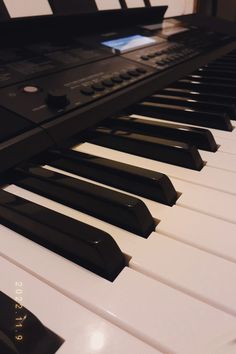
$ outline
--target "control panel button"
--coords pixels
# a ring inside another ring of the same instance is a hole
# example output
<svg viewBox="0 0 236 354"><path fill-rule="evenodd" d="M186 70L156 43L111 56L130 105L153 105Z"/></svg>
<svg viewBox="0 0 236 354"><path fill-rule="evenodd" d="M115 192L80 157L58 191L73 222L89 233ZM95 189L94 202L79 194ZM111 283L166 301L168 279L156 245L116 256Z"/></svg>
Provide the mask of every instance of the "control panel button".
<svg viewBox="0 0 236 354"><path fill-rule="evenodd" d="M151 53L149 54L148 55L149 58L153 58L157 55L155 53Z"/></svg>
<svg viewBox="0 0 236 354"><path fill-rule="evenodd" d="M48 93L46 101L48 105L53 107L56 108L64 108L69 104L69 100L66 92L62 89L53 89L55 90L50 90Z"/></svg>
<svg viewBox="0 0 236 354"><path fill-rule="evenodd" d="M107 87L113 87L114 86L114 82L113 81L109 79L106 79L102 81L103 85Z"/></svg>
<svg viewBox="0 0 236 354"><path fill-rule="evenodd" d="M80 92L85 95L88 95L89 96L94 94L95 93L93 89L90 87L83 87Z"/></svg>
<svg viewBox="0 0 236 354"><path fill-rule="evenodd" d="M150 58L146 55L142 55L140 58L143 60L148 61L149 59Z"/></svg>
<svg viewBox="0 0 236 354"><path fill-rule="evenodd" d="M104 85L101 83L94 83L92 86L92 88L96 91L104 91L105 89Z"/></svg>
<svg viewBox="0 0 236 354"><path fill-rule="evenodd" d="M135 69L131 69L133 70L128 70L128 72L131 76L136 77L140 76L140 73Z"/></svg>
<svg viewBox="0 0 236 354"><path fill-rule="evenodd" d="M122 83L123 81L123 80L120 76L116 75L115 74L112 78L112 81L116 83Z"/></svg>
<svg viewBox="0 0 236 354"><path fill-rule="evenodd" d="M121 73L120 76L123 80L130 80L131 78L130 74L128 73Z"/></svg>
<svg viewBox="0 0 236 354"><path fill-rule="evenodd" d="M140 67L139 67L135 70L138 70L136 71L140 73L143 74L147 73L147 69Z"/></svg>
<svg viewBox="0 0 236 354"><path fill-rule="evenodd" d="M23 87L23 92L29 94L33 94L38 93L40 89L36 86L30 85L26 86Z"/></svg>
<svg viewBox="0 0 236 354"><path fill-rule="evenodd" d="M160 66L164 66L167 64L163 61L156 61L156 64Z"/></svg>

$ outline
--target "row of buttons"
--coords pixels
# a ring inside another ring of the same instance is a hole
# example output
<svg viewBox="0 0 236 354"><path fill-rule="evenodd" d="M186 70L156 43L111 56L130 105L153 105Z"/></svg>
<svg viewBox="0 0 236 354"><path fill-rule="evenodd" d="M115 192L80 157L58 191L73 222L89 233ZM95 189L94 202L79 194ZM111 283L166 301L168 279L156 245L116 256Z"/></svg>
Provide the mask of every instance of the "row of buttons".
<svg viewBox="0 0 236 354"><path fill-rule="evenodd" d="M128 81L141 75L146 73L147 71L146 69L142 67L137 67L139 68L130 69L125 72L115 75L114 75L109 78L105 79L102 81L97 83L93 83L92 85L84 87L81 89L81 93L85 95L92 95L98 92L104 91L107 88L112 88L114 85L123 83L124 81Z"/></svg>
<svg viewBox="0 0 236 354"><path fill-rule="evenodd" d="M173 52L174 50L175 52L177 48L178 50L178 46L176 45L174 45L170 47L169 48L154 52L152 52L146 55L142 55L140 58L143 60L148 61L146 60L152 59L156 57L160 56L164 54L168 54Z"/></svg>
<svg viewBox="0 0 236 354"><path fill-rule="evenodd" d="M190 55L194 53L194 51L189 49L190 50L185 50L177 54L174 54L165 58L161 59L157 61L156 62L157 65L162 66L167 65L171 63L173 63L179 60L184 58L188 55Z"/></svg>
<svg viewBox="0 0 236 354"><path fill-rule="evenodd" d="M174 46L172 47L158 52L154 52L150 53L147 55L143 55L142 54L141 59L146 61L154 58L162 56L164 54L165 56L156 61L156 64L162 66L169 64L185 57L194 53L194 50L190 48L186 48L177 53L176 50L176 46ZM168 56L165 54L169 54Z"/></svg>

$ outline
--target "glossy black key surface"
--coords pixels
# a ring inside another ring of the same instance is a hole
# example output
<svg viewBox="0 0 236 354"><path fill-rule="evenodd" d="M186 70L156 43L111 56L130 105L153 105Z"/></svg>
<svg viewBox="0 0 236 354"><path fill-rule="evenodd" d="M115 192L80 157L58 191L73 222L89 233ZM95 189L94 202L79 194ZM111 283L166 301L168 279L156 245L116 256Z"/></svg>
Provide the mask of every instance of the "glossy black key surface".
<svg viewBox="0 0 236 354"><path fill-rule="evenodd" d="M192 99L185 97L177 96L173 96L162 94L156 94L146 99L146 101L171 105L181 106L186 108L190 108L197 111L214 112L219 113L217 112L228 114L230 118L231 119L236 118L236 113L235 106L231 105L222 104L214 102L214 103L197 100L192 98Z"/></svg>
<svg viewBox="0 0 236 354"><path fill-rule="evenodd" d="M126 110L130 114L136 114L143 115L148 117L157 118L164 120L180 122L190 124L219 129L228 131L232 131L233 129L230 119L227 114L219 113L214 113L202 111L196 111L179 106L169 105L163 104L159 104L152 102L145 101L130 107Z"/></svg>
<svg viewBox="0 0 236 354"><path fill-rule="evenodd" d="M173 84L174 87L191 89L192 90L196 89L200 91L201 92L206 93L210 92L211 93L226 94L234 96L236 91L236 85L225 84L209 83L204 83L196 79L195 80L187 79L183 79Z"/></svg>
<svg viewBox="0 0 236 354"><path fill-rule="evenodd" d="M20 186L78 210L86 213L120 227L143 237L148 237L155 227L154 221L149 211L143 202L137 198L116 191L74 178L38 167L33 167L29 169L21 171L19 179L14 183Z"/></svg>
<svg viewBox="0 0 236 354"><path fill-rule="evenodd" d="M0 329L0 353L3 354L20 354L18 350L16 348L14 344L9 338L10 337L6 336Z"/></svg>
<svg viewBox="0 0 236 354"><path fill-rule="evenodd" d="M202 102L207 102L212 104L217 103L222 105L226 104L231 106L232 110L231 114L236 116L236 94L234 98L234 96L226 95L227 94L202 93L198 90L197 89L193 91L188 89L184 89L178 88L170 87L162 90L157 93L159 93L172 96L179 96L195 100L199 100Z"/></svg>
<svg viewBox="0 0 236 354"><path fill-rule="evenodd" d="M234 58L226 57L222 57L224 58L220 58L209 64L209 65L216 64L224 65L226 67L229 65L234 66L235 68L236 64L236 60Z"/></svg>
<svg viewBox="0 0 236 354"><path fill-rule="evenodd" d="M2 292L0 292L0 350L0 354L55 354L64 341L61 338L44 326L36 316L20 304L16 302Z"/></svg>
<svg viewBox="0 0 236 354"><path fill-rule="evenodd" d="M202 83L210 84L214 84L231 85L236 85L236 79L232 77L218 77L217 75L213 77L214 76L208 77L204 77L204 75L200 74L193 74L187 76L187 79L192 80L196 80Z"/></svg>
<svg viewBox="0 0 236 354"><path fill-rule="evenodd" d="M124 130L103 127L99 127L87 137L89 141L95 144L115 149L121 151L155 160L172 164L200 171L203 166L203 162L198 151L194 146L179 142L170 140L167 140L131 132Z"/></svg>
<svg viewBox="0 0 236 354"><path fill-rule="evenodd" d="M166 139L169 139L193 145L200 149L215 152L217 149L217 145L215 140L212 134L209 130L201 128L196 128L185 125L174 124L149 120L145 119L130 117L120 117L118 118L114 118L107 121L108 126L117 128L124 129L141 134L146 134L150 136L153 136Z"/></svg>
<svg viewBox="0 0 236 354"><path fill-rule="evenodd" d="M197 74L202 75L205 77L213 77L232 78L236 79L236 70L228 70L227 68L223 69L223 68L217 70L213 68L209 67L201 67L203 68L199 68L194 74L197 73L195 74L199 75Z"/></svg>
<svg viewBox="0 0 236 354"><path fill-rule="evenodd" d="M231 64L227 63L228 64L224 63L216 62L214 63L212 63L205 66L205 67L210 68L216 70L224 70L231 71L235 72L236 70L236 65Z"/></svg>
<svg viewBox="0 0 236 354"><path fill-rule="evenodd" d="M169 178L164 174L130 165L99 157L71 150L65 151L57 151L49 153L48 156L49 164L59 169L65 170L75 174L124 190L137 195L143 196L149 199L157 201L167 205L173 205L177 199L177 194Z"/></svg>
<svg viewBox="0 0 236 354"><path fill-rule="evenodd" d="M107 279L113 281L122 270L125 264L124 256L111 236L100 230L46 208L4 191L0 191L0 223L35 242L68 259Z"/></svg>

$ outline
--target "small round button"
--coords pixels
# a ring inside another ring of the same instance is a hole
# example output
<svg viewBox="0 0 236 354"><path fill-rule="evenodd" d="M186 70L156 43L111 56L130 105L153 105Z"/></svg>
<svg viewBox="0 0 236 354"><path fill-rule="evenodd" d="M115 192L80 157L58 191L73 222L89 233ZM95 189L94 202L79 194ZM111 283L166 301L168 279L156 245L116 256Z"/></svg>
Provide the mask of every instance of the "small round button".
<svg viewBox="0 0 236 354"><path fill-rule="evenodd" d="M132 77L128 74L130 73L121 73L120 76L123 80L130 80L131 78Z"/></svg>
<svg viewBox="0 0 236 354"><path fill-rule="evenodd" d="M53 89L55 90L50 90L48 93L46 101L48 104L49 105L55 108L63 108L69 104L69 100L65 91L66 90L60 89Z"/></svg>
<svg viewBox="0 0 236 354"><path fill-rule="evenodd" d="M162 61L156 61L156 64L160 66L164 66L166 64Z"/></svg>
<svg viewBox="0 0 236 354"><path fill-rule="evenodd" d="M148 61L149 59L150 58L146 55L142 55L140 58L143 60Z"/></svg>
<svg viewBox="0 0 236 354"><path fill-rule="evenodd" d="M147 69L140 67L139 67L135 70L138 70L136 71L140 73L143 74L147 73Z"/></svg>
<svg viewBox="0 0 236 354"><path fill-rule="evenodd" d="M104 91L105 89L104 85L101 83L94 83L92 86L92 88L96 91Z"/></svg>
<svg viewBox="0 0 236 354"><path fill-rule="evenodd" d="M36 86L31 85L23 87L23 91L28 94L34 94L39 92L39 88Z"/></svg>
<svg viewBox="0 0 236 354"><path fill-rule="evenodd" d="M131 76L136 77L140 76L140 73L135 69L131 69L133 70L128 70L128 72Z"/></svg>
<svg viewBox="0 0 236 354"><path fill-rule="evenodd" d="M112 80L108 79L106 79L102 81L103 85L107 87L113 87L114 86L114 82L113 84Z"/></svg>
<svg viewBox="0 0 236 354"><path fill-rule="evenodd" d="M152 58L156 57L156 54L155 53L152 53L148 54L149 59L150 58Z"/></svg>
<svg viewBox="0 0 236 354"><path fill-rule="evenodd" d="M116 83L122 83L123 81L123 80L120 76L116 75L115 74L112 78L112 81Z"/></svg>
<svg viewBox="0 0 236 354"><path fill-rule="evenodd" d="M95 93L93 89L90 87L83 87L80 91L82 94L87 95L89 96L94 94Z"/></svg>

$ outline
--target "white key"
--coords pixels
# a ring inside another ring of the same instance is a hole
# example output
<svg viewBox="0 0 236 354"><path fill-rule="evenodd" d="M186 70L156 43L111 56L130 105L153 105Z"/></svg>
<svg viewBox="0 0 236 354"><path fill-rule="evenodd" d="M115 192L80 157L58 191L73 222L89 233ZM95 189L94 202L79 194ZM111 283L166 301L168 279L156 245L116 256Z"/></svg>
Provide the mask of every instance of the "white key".
<svg viewBox="0 0 236 354"><path fill-rule="evenodd" d="M17 0L19 1L11 0L3 0L4 3L10 16L10 17L15 18L33 16L52 15L53 13L50 5L49 4L48 0L38 0L37 2L33 2L30 0Z"/></svg>
<svg viewBox="0 0 236 354"><path fill-rule="evenodd" d="M219 137L217 137L217 141L220 145L219 151L220 151L228 153L235 155L236 153L236 136L234 141L227 139Z"/></svg>
<svg viewBox="0 0 236 354"><path fill-rule="evenodd" d="M109 10L120 9L121 7L119 0L108 0L110 1L104 0L95 0L95 2L97 6L98 10Z"/></svg>
<svg viewBox="0 0 236 354"><path fill-rule="evenodd" d="M183 193L177 202L177 205L193 210L198 211L207 215L213 216L229 222L235 223L235 210L236 200L235 196L220 192L210 189L184 182L176 179L174 182L175 187Z"/></svg>
<svg viewBox="0 0 236 354"><path fill-rule="evenodd" d="M0 246L0 252L13 262L21 265L31 273L58 289L64 294L131 334L165 353L187 354L191 353L195 354L204 353L209 349L213 350L218 349L213 344L221 338L226 338L236 331L236 318L224 312L214 308L185 294L126 267L112 283L99 277L58 255L3 227L1 227L2 234ZM46 301L53 306L53 301Z"/></svg>
<svg viewBox="0 0 236 354"><path fill-rule="evenodd" d="M191 183L185 180L186 175L182 173L182 178L183 180L175 178L175 166L173 166L159 162L144 158L129 154L106 148L93 144L85 143L75 148L75 150L120 162L125 162L128 164L139 167L144 168L163 173L169 176L176 190L182 193L181 197L177 200L177 205L186 207L196 211L202 212L208 215L221 218L223 220L236 223L235 207L236 199L234 195L232 195ZM216 184L219 177L218 170L212 168L211 171L216 171L211 184ZM232 175L236 175L233 172Z"/></svg>
<svg viewBox="0 0 236 354"><path fill-rule="evenodd" d="M145 4L143 0L126 0L126 4L128 8L136 8L145 7Z"/></svg>
<svg viewBox="0 0 236 354"><path fill-rule="evenodd" d="M225 170L233 172L236 172L236 155L231 154L218 151L216 153L205 151L199 150L201 156L204 161L207 161L207 166L208 166Z"/></svg>
<svg viewBox="0 0 236 354"><path fill-rule="evenodd" d="M236 315L236 304L234 295L236 291L236 264L225 260L182 243L162 235L155 232L150 235L148 239L142 238L122 230L100 222L96 219L85 215L73 209L40 196L36 194L12 185L7 190L26 199L54 210L60 213L102 229L110 234L114 238L121 249L131 259L129 263L130 267L182 291L232 314Z"/></svg>
<svg viewBox="0 0 236 354"><path fill-rule="evenodd" d="M62 346L58 349L57 354L120 354L122 350L124 353L153 354L160 354L160 352L149 346L117 327L78 304L30 274L2 257L0 257L0 275L1 279L0 290L14 300L16 296L19 300L19 295L17 296L16 291L22 291L22 300L21 304L34 314L44 325L64 340Z"/></svg>
<svg viewBox="0 0 236 354"><path fill-rule="evenodd" d="M217 218L211 217L185 208L181 208L177 206L173 206L165 217L163 217L157 227L158 232L195 247L231 261L236 262L235 243L236 245L236 225Z"/></svg>

